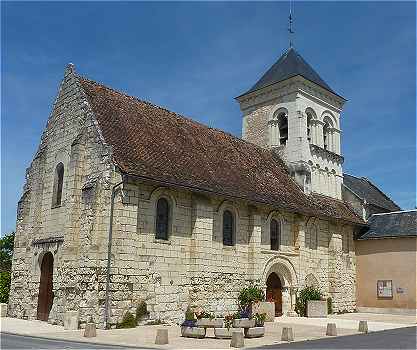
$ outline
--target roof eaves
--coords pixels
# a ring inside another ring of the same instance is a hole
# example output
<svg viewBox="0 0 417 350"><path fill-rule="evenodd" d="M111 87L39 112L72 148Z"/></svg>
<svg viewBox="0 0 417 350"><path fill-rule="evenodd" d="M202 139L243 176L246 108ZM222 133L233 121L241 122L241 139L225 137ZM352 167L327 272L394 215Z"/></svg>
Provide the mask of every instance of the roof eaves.
<svg viewBox="0 0 417 350"><path fill-rule="evenodd" d="M278 83L280 83L295 77L300 76L306 80L316 85L330 93L340 98L344 101L347 102L348 100L342 96L331 90L305 77L304 75L298 73L290 76L282 80L276 81L269 84L256 89L252 90L252 88L244 93L234 98L236 100L246 95L248 95L254 93L272 86Z"/></svg>
<svg viewBox="0 0 417 350"><path fill-rule="evenodd" d="M308 216L318 216L316 214L308 211L291 209L281 206L280 206L273 202L267 201L256 200L240 196L232 195L226 193L214 191L195 186L189 186L180 184L173 182L161 180L141 175L126 172L123 168L119 166L119 170L124 174L131 177L136 178L153 183L196 192L234 199L243 200L247 202L256 204L269 205L288 212L295 214L300 214ZM363 227L367 226L366 222L361 223L357 221L345 219L337 219L345 223L347 223ZM325 215L319 215L318 217L324 219L335 220L335 218L331 216Z"/></svg>

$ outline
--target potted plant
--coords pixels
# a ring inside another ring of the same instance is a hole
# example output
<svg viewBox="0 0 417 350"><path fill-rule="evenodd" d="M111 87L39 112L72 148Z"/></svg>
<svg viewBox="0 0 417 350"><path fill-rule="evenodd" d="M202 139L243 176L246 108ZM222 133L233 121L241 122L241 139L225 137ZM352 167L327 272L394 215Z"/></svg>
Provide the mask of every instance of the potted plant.
<svg viewBox="0 0 417 350"><path fill-rule="evenodd" d="M198 327L211 328L219 328L223 327L223 319L219 318L215 318L214 314L209 313L205 311L202 311L196 314L197 318L197 325Z"/></svg>
<svg viewBox="0 0 417 350"><path fill-rule="evenodd" d="M188 307L185 313L185 320L181 325L181 334L183 337L196 338L204 338L206 334L206 329L204 328L197 327L196 320L194 313L190 307Z"/></svg>
<svg viewBox="0 0 417 350"><path fill-rule="evenodd" d="M232 333L235 332L241 332L241 328L233 328L233 323L236 315L230 314L224 316L224 327L214 328L215 336L218 339L229 339L232 337Z"/></svg>
<svg viewBox="0 0 417 350"><path fill-rule="evenodd" d="M249 308L246 308L234 314L233 325L233 327L238 328L250 328L255 326L255 321L254 319L250 319L250 313L248 309Z"/></svg>
<svg viewBox="0 0 417 350"><path fill-rule="evenodd" d="M248 328L244 328L244 334L246 338L255 338L264 336L265 332L265 328L264 325L266 317L266 313L255 313L257 314L253 314L252 319L254 322L254 327Z"/></svg>
<svg viewBox="0 0 417 350"><path fill-rule="evenodd" d="M320 290L313 286L308 286L300 290L296 298L295 310L299 316L304 317L327 317L327 301L323 300L323 296ZM309 312L309 303L310 305L310 309L313 304L319 304L320 307L315 306L314 310L315 312Z"/></svg>
<svg viewBox="0 0 417 350"><path fill-rule="evenodd" d="M265 300L265 296L263 290L259 286L252 284L247 287L243 288L240 292L238 297L238 301L240 310L246 310L244 311L248 313L249 318L252 314L252 307L254 303L256 303L261 302Z"/></svg>
<svg viewBox="0 0 417 350"><path fill-rule="evenodd" d="M266 319L266 313L260 313L262 314L257 313L253 315L253 318L255 322L255 327L263 327Z"/></svg>

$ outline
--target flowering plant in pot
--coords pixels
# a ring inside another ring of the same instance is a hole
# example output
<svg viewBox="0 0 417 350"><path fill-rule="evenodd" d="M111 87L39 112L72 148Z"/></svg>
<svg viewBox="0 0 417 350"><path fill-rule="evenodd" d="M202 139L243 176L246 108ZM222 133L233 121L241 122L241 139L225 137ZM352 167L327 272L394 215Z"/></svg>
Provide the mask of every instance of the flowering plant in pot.
<svg viewBox="0 0 417 350"><path fill-rule="evenodd" d="M266 319L266 313L257 313L253 315L253 318L255 322L255 327L263 327Z"/></svg>
<svg viewBox="0 0 417 350"><path fill-rule="evenodd" d="M235 316L231 314L229 314L224 316L224 324L225 328L229 329L228 330L232 327L234 319L235 319Z"/></svg>

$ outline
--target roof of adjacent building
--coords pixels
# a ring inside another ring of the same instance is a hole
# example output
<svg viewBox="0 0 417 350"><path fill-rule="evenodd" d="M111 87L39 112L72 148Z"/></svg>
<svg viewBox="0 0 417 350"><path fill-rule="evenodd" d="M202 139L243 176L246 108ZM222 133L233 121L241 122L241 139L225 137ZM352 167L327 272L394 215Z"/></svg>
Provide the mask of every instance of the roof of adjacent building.
<svg viewBox="0 0 417 350"><path fill-rule="evenodd" d="M367 203L378 207L390 212L395 211L401 210L401 208L374 184L370 180L365 177L358 177L348 174L343 174L343 185L347 188L362 200L366 200Z"/></svg>
<svg viewBox="0 0 417 350"><path fill-rule="evenodd" d="M255 91L276 83L299 75L329 91L332 93L337 95L323 79L319 75L302 57L295 49L291 47L279 58L259 80L253 87L241 96Z"/></svg>
<svg viewBox="0 0 417 350"><path fill-rule="evenodd" d="M317 195L306 196L289 174L284 162L273 152L214 128L211 128L163 108L127 95L85 78L78 77L80 84L85 92L105 142L113 147L113 160L123 173L183 188L271 205L278 209L315 216L338 219L358 224L365 224L354 212L350 205L342 201Z"/></svg>
<svg viewBox="0 0 417 350"><path fill-rule="evenodd" d="M364 229L359 239L361 240L404 237L417 237L417 210L411 210L409 211L400 211L388 213L374 214L368 220L369 229Z"/></svg>

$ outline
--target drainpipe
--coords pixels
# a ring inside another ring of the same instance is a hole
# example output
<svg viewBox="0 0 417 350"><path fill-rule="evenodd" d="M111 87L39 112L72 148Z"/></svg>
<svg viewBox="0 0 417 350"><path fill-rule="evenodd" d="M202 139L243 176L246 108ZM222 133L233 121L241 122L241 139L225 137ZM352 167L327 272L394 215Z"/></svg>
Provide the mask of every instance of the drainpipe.
<svg viewBox="0 0 417 350"><path fill-rule="evenodd" d="M123 177L122 181L116 184L112 188L111 200L110 217L109 229L108 238L108 250L107 259L106 282L105 305L105 329L109 328L108 320L109 316L110 300L109 296L110 282L111 257L112 242L113 224L113 219L114 205L117 188L125 182Z"/></svg>

